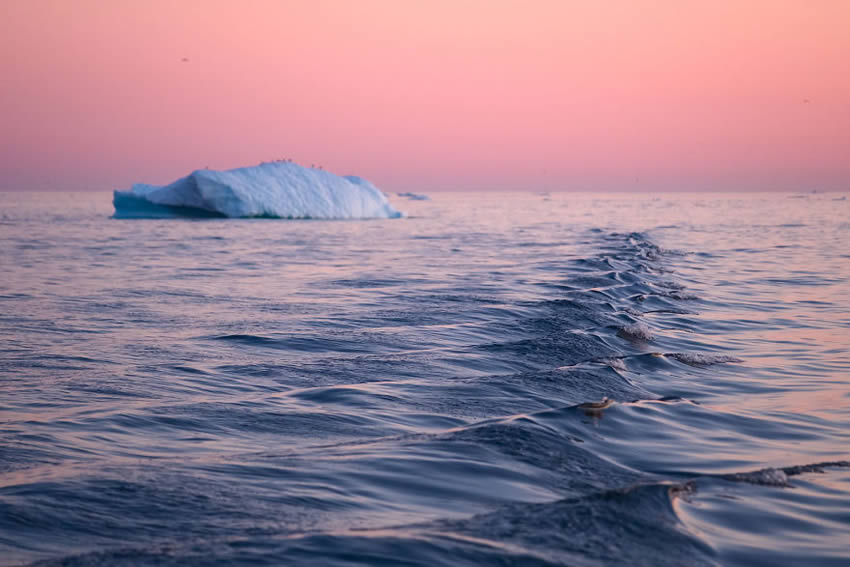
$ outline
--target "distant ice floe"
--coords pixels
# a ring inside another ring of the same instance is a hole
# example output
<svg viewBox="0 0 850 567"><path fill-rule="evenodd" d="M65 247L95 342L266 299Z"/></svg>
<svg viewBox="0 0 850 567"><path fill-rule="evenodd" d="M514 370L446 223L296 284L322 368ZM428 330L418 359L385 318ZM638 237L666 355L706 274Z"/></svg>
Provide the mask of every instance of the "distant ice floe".
<svg viewBox="0 0 850 567"><path fill-rule="evenodd" d="M129 190L115 190L113 200L116 218L218 217L239 218L336 219L396 218L404 215L389 204L386 195L365 179L353 176L341 177L317 168L306 168L291 162L273 162L224 171L198 170L165 186L136 184Z"/></svg>
<svg viewBox="0 0 850 567"><path fill-rule="evenodd" d="M430 200L429 196L422 194L417 194L410 192L397 193L397 195L401 197L405 197L411 200Z"/></svg>

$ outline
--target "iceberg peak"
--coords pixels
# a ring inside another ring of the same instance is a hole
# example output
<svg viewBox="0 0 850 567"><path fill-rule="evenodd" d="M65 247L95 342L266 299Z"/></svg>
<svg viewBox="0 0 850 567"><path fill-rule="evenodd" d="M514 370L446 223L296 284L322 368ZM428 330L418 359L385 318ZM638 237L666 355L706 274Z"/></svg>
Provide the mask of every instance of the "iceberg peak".
<svg viewBox="0 0 850 567"><path fill-rule="evenodd" d="M404 215L391 206L385 194L368 181L356 176L341 177L318 168L306 168L286 160L222 171L204 169L195 171L165 186L134 184L130 190L115 190L113 198L116 218L156 218L189 216L239 218L258 217L298 219L342 219L397 218Z"/></svg>

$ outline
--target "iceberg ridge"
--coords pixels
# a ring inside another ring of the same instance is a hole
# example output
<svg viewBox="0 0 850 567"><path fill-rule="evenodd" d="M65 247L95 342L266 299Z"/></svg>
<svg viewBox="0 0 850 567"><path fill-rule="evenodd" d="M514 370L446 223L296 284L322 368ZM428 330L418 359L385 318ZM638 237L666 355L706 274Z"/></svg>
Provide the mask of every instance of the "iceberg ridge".
<svg viewBox="0 0 850 567"><path fill-rule="evenodd" d="M114 218L214 217L241 218L257 217L299 219L342 219L397 218L404 215L391 206L385 195L367 180L354 176L342 177L320 169L306 168L291 162L273 162L223 171L198 170L165 186L134 184L130 190L115 190L113 196Z"/></svg>

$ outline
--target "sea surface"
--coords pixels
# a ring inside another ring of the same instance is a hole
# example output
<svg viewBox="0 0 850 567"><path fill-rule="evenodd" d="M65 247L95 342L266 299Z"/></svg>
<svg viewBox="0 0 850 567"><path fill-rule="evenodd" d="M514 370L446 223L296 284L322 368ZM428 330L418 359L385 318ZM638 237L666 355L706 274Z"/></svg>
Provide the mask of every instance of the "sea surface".
<svg viewBox="0 0 850 567"><path fill-rule="evenodd" d="M112 220L111 194L0 193L0 565L81 565L849 565L850 551L850 200L843 194L432 194L430 202L392 198L409 218L371 221L193 220Z"/></svg>

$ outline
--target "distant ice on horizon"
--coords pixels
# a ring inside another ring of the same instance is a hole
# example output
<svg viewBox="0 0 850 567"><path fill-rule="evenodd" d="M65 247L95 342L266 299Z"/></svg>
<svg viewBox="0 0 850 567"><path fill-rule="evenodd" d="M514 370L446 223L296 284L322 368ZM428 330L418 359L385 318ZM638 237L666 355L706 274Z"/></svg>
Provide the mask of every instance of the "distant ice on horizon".
<svg viewBox="0 0 850 567"><path fill-rule="evenodd" d="M291 162L273 162L223 171L198 170L165 186L134 184L130 190L115 190L113 197L116 218L222 217L235 218L341 219L397 218L404 215L390 204L385 194L367 180L354 176L339 176L317 168L307 168Z"/></svg>
<svg viewBox="0 0 850 567"><path fill-rule="evenodd" d="M422 194L418 194L410 192L402 192L396 194L401 197L406 197L411 200L430 200L429 196Z"/></svg>

